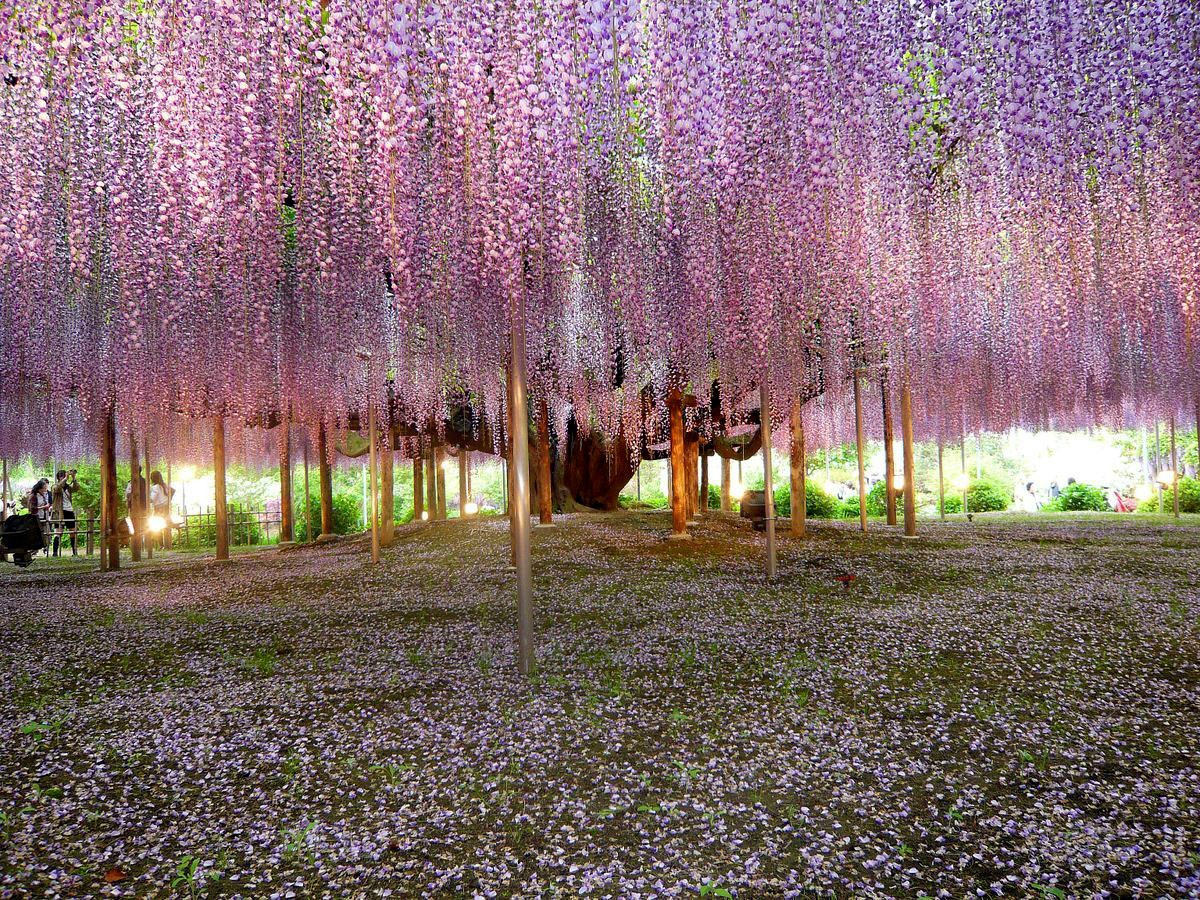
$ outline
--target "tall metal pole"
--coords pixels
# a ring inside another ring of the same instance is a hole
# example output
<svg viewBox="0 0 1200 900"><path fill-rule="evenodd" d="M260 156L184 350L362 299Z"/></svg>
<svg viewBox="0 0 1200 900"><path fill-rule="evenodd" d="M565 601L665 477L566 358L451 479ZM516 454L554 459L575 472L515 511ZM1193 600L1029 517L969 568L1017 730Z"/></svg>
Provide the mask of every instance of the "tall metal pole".
<svg viewBox="0 0 1200 900"><path fill-rule="evenodd" d="M939 432L938 441L938 471L939 493L939 516L944 521L946 516L945 509L944 474L943 457L943 445L941 436Z"/></svg>
<svg viewBox="0 0 1200 900"><path fill-rule="evenodd" d="M864 456L864 430L861 397L861 373L855 369L854 376L853 389L855 412L856 442L858 478L858 493L860 509L860 527L862 532L867 532L867 513Z"/></svg>
<svg viewBox="0 0 1200 900"><path fill-rule="evenodd" d="M536 665L534 641L534 615L531 568L528 415L523 286L513 296L511 339L511 393L510 416L511 463L513 487L510 503L511 510L510 525L517 578L518 635L518 670L523 675L533 674Z"/></svg>
<svg viewBox="0 0 1200 900"><path fill-rule="evenodd" d="M964 478L962 496L962 512L965 514L969 512L968 505L968 493L969 489L966 465L966 439L964 430L960 447L961 460L960 458L960 464Z"/></svg>
<svg viewBox="0 0 1200 900"><path fill-rule="evenodd" d="M777 563L773 490L771 431L768 384L765 375L760 387L760 425L761 429L764 471L764 506L766 530L767 555L766 562L766 574L768 579L774 579L776 575Z"/></svg>
<svg viewBox="0 0 1200 900"><path fill-rule="evenodd" d="M147 523L145 543L145 552L147 559L153 558L155 534L149 530L149 517L152 511L149 501L150 478L151 472L151 460L148 431L143 431L143 440L144 472L145 477L142 504L143 514Z"/></svg>
<svg viewBox="0 0 1200 900"><path fill-rule="evenodd" d="M903 490L905 519L904 528L906 537L917 537L915 497L915 470L911 390L906 370L901 387L901 408L904 476L905 481Z"/></svg>
<svg viewBox="0 0 1200 900"><path fill-rule="evenodd" d="M370 435L370 492L371 496L370 509L372 542L371 551L372 563L377 564L380 560L380 545L378 503L378 459L376 425L374 403L368 403L368 416Z"/></svg>
<svg viewBox="0 0 1200 900"><path fill-rule="evenodd" d="M1179 495L1180 479L1176 446L1176 432L1174 415L1172 414L1169 420L1171 455L1171 468L1173 475L1172 487L1173 503L1173 515L1177 520L1180 515L1180 506Z"/></svg>
<svg viewBox="0 0 1200 900"><path fill-rule="evenodd" d="M1157 486L1158 500L1158 514L1164 513L1164 503L1162 482L1158 477L1162 471L1161 456L1160 457L1161 443L1160 426L1158 421L1155 422L1155 446L1154 450L1155 466L1155 481Z"/></svg>

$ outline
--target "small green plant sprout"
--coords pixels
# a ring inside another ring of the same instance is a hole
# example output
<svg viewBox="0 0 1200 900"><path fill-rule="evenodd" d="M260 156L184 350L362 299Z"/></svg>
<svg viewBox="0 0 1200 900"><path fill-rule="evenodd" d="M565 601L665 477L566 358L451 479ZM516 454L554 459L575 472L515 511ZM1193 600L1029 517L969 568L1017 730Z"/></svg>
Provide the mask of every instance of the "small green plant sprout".
<svg viewBox="0 0 1200 900"><path fill-rule="evenodd" d="M724 898L727 900L732 900L733 895L729 889L710 881L707 881L699 887L699 894L701 897Z"/></svg>
<svg viewBox="0 0 1200 900"><path fill-rule="evenodd" d="M37 780L29 783L30 792L29 797L35 803L39 804L49 800L58 800L64 798L64 792L61 787L53 786L43 788Z"/></svg>
<svg viewBox="0 0 1200 900"><path fill-rule="evenodd" d="M175 874L170 884L172 890L185 891L190 898L196 898L198 882L202 882L200 871L201 859L197 856L189 854L184 856L176 866Z"/></svg>
<svg viewBox="0 0 1200 900"><path fill-rule="evenodd" d="M311 861L313 855L308 846L308 839L317 826L318 822L314 821L292 829L286 829L281 832L282 842L282 851L285 859L307 858Z"/></svg>
<svg viewBox="0 0 1200 900"><path fill-rule="evenodd" d="M1064 890L1055 886L1036 883L1032 885L1033 889L1040 892L1044 900L1049 900L1049 898L1057 898L1057 900L1065 900L1066 895Z"/></svg>
<svg viewBox="0 0 1200 900"><path fill-rule="evenodd" d="M476 656L476 665L481 675L486 677L490 674L493 668L495 655L493 650L489 648L479 652Z"/></svg>
<svg viewBox="0 0 1200 900"><path fill-rule="evenodd" d="M284 758L281 764L281 770L283 774L288 781L292 781L303 770L303 760L294 750Z"/></svg>
<svg viewBox="0 0 1200 900"><path fill-rule="evenodd" d="M1023 749L1018 752L1018 760L1023 765L1033 765L1036 770L1043 772L1047 770L1049 766L1049 750L1043 750L1036 753Z"/></svg>
<svg viewBox="0 0 1200 900"><path fill-rule="evenodd" d="M681 724L690 720L690 717L677 708L672 710L669 716L669 720L674 724Z"/></svg>
<svg viewBox="0 0 1200 900"><path fill-rule="evenodd" d="M678 777L681 781L686 780L693 780L701 774L701 770L699 767L691 766L684 762L676 760L673 764L677 771Z"/></svg>
<svg viewBox="0 0 1200 900"><path fill-rule="evenodd" d="M66 722L70 717L70 712L49 721L41 721L33 720L18 727L19 734L30 737L35 741L41 741L57 737L61 732Z"/></svg>
<svg viewBox="0 0 1200 900"><path fill-rule="evenodd" d="M428 658L420 648L408 648L405 653L408 663L418 670L423 670L427 668L428 664Z"/></svg>
<svg viewBox="0 0 1200 900"><path fill-rule="evenodd" d="M898 856L903 859L906 858L912 854L912 848L907 844L902 842L898 846L896 851Z"/></svg>
<svg viewBox="0 0 1200 900"><path fill-rule="evenodd" d="M404 772L412 770L413 766L410 764L399 765L395 763L390 762L382 764L374 764L369 767L369 771L378 775L382 778L384 782L390 786L396 786L400 781Z"/></svg>
<svg viewBox="0 0 1200 900"><path fill-rule="evenodd" d="M596 813L598 818L607 819L611 819L615 817L623 811L624 811L624 807L608 807Z"/></svg>
<svg viewBox="0 0 1200 900"><path fill-rule="evenodd" d="M278 655L275 649L271 647L256 648L244 661L246 667L261 675L273 675L278 663Z"/></svg>

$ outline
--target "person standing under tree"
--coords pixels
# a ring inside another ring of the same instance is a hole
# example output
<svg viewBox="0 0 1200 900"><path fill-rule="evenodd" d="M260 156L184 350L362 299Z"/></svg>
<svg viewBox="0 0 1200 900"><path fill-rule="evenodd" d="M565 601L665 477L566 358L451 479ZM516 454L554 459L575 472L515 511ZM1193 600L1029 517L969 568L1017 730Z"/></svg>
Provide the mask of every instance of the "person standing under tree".
<svg viewBox="0 0 1200 900"><path fill-rule="evenodd" d="M56 557L60 555L62 538L69 533L72 553L73 557L77 555L77 519L73 504L73 494L78 489L77 472L73 469L69 471L59 470L55 476L55 482L52 492L52 514L55 525L55 532L53 540L53 553Z"/></svg>
<svg viewBox="0 0 1200 900"><path fill-rule="evenodd" d="M162 549L170 549L170 543L172 522L171 517L171 499L174 492L173 488L166 484L160 471L155 470L150 473L150 484L149 503L152 514L161 518L165 524L159 534Z"/></svg>
<svg viewBox="0 0 1200 900"><path fill-rule="evenodd" d="M47 479L41 478L34 486L26 498L25 502L29 512L35 515L42 530L44 542L44 555L49 555L50 543L50 533L49 529L51 505L51 496Z"/></svg>

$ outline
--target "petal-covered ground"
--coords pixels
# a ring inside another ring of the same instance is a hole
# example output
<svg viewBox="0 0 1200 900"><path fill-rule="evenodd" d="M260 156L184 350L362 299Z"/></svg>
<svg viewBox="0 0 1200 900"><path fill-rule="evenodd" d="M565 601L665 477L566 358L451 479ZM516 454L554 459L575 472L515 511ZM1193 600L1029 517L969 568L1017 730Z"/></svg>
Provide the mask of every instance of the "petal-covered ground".
<svg viewBox="0 0 1200 900"><path fill-rule="evenodd" d="M361 541L244 555L224 564L179 555L105 576L68 563L0 574L0 897L32 896L899 897L935 896L1174 897L1200 894L1200 527L1123 518L991 519L924 526L917 542L880 527L864 539L851 524L823 524L803 543L781 536L780 577L770 585L762 578L762 538L740 520L711 516L690 544L667 543L662 513L567 517L534 535L540 674L530 682L515 674L515 609L504 521L408 527L374 568Z"/></svg>

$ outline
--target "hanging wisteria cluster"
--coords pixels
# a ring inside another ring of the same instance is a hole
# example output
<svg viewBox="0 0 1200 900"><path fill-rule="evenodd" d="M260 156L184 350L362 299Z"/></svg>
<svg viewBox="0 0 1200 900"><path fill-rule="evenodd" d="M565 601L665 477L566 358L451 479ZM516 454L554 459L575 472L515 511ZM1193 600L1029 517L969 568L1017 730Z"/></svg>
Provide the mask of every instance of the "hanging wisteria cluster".
<svg viewBox="0 0 1200 900"><path fill-rule="evenodd" d="M1018 423L1126 421L1191 406L1200 341L1200 9L1180 0L1012 0L698 0L683 5L662 0L366 0L0 0L0 454L60 450L72 441L94 445L98 416L112 407L129 427L207 417L341 427L369 402L415 423L441 420L447 403L465 398L492 418L501 417L511 310L524 309L532 391L586 426L629 436L660 427L643 402L678 386L735 411L765 374L780 401L823 391L819 418L845 410L853 370L912 384L926 435Z"/></svg>

